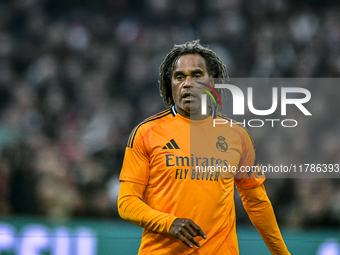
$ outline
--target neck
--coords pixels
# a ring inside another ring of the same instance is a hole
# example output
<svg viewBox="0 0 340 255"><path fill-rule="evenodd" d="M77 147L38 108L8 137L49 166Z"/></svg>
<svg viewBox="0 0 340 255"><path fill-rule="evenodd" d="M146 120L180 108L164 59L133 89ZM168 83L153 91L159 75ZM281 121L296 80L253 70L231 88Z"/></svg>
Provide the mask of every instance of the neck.
<svg viewBox="0 0 340 255"><path fill-rule="evenodd" d="M188 119L195 120L201 120L205 119L212 114L210 108L208 108L208 114L206 115L202 115L199 110L192 112L194 111L186 111L180 108L175 105L175 111L182 116Z"/></svg>

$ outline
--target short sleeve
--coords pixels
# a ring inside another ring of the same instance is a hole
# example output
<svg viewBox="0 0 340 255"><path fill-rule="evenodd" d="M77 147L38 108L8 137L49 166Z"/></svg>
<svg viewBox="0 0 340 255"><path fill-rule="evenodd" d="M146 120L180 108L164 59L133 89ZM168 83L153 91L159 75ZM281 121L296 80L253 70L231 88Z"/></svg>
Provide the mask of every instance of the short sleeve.
<svg viewBox="0 0 340 255"><path fill-rule="evenodd" d="M149 158L145 150L143 133L139 128L136 132L135 129L131 134L128 144L126 148L125 153L123 164L120 175L120 181L129 181L141 184L146 185L148 184L149 174Z"/></svg>
<svg viewBox="0 0 340 255"><path fill-rule="evenodd" d="M265 177L257 161L255 149L253 141L248 131L243 128L241 143L242 141L242 154L238 170L239 170L235 178L235 183L237 188L248 189L255 188L259 186L265 181Z"/></svg>

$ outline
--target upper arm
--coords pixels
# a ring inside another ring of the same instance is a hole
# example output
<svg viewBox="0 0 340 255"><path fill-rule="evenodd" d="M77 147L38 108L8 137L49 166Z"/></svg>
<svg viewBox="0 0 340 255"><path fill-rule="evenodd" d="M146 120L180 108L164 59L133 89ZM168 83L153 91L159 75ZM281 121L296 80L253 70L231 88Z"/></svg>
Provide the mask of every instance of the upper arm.
<svg viewBox="0 0 340 255"><path fill-rule="evenodd" d="M143 198L143 194L146 187L145 185L128 181L122 181L120 182L120 186L119 199L120 199L126 196L135 196L141 199Z"/></svg>
<svg viewBox="0 0 340 255"><path fill-rule="evenodd" d="M239 171L235 177L235 183L237 188L246 189L250 189L258 187L265 181L265 177L257 161L256 152L253 140L250 134L247 130L242 128L240 133L241 137L242 149L242 153L241 158L239 164Z"/></svg>
<svg viewBox="0 0 340 255"><path fill-rule="evenodd" d="M125 152L125 154L120 176L120 181L127 181L136 183L144 185L148 185L149 175L149 156L145 147L145 133L143 129L140 128L133 130L130 136Z"/></svg>

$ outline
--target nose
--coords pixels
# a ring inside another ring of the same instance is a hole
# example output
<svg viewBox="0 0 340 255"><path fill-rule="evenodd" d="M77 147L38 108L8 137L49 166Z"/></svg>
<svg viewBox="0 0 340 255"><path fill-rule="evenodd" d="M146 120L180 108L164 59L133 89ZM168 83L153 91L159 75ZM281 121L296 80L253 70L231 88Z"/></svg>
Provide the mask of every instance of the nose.
<svg viewBox="0 0 340 255"><path fill-rule="evenodd" d="M191 78L188 74L188 76L186 76L184 83L183 87L184 86L186 88L190 88L191 86Z"/></svg>

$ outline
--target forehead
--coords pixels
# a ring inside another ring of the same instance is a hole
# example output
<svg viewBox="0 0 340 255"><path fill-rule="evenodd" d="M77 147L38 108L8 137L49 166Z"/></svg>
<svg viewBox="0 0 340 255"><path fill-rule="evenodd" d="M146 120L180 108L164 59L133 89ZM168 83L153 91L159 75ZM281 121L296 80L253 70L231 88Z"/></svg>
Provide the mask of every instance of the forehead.
<svg viewBox="0 0 340 255"><path fill-rule="evenodd" d="M173 71L184 71L188 69L202 69L203 71L207 71L206 62L204 58L201 55L197 54L187 54L179 57L175 63Z"/></svg>

